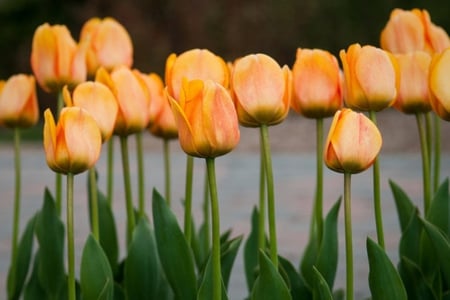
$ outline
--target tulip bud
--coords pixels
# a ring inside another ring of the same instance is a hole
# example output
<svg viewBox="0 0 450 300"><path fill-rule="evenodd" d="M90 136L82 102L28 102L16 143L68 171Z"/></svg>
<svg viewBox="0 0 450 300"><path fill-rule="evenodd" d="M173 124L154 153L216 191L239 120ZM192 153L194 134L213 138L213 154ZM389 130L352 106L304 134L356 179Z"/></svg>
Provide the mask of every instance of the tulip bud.
<svg viewBox="0 0 450 300"><path fill-rule="evenodd" d="M436 54L433 58L430 65L429 78L430 95L431 105L434 111L438 116L447 121L450 121L450 81L449 83L450 75L450 48L449 48L439 54Z"/></svg>
<svg viewBox="0 0 450 300"><path fill-rule="evenodd" d="M343 109L336 112L331 125L325 146L324 153L324 161L328 168L337 172L355 174L363 171L371 166L379 153L382 145L382 140L380 132L373 122L361 113L354 112L350 109Z"/></svg>
<svg viewBox="0 0 450 300"><path fill-rule="evenodd" d="M39 118L39 112L35 80L33 76L31 75L18 74L11 77L5 82L4 81L0 82L0 124L10 128L27 128L36 124Z"/></svg>
<svg viewBox="0 0 450 300"><path fill-rule="evenodd" d="M94 166L100 156L101 144L101 134L96 122L90 114L83 109L78 107L67 107L62 109L57 125L49 108L44 113L45 124L44 125L44 140L43 142L48 166L54 171L58 173L69 174L77 174L85 171Z"/></svg>

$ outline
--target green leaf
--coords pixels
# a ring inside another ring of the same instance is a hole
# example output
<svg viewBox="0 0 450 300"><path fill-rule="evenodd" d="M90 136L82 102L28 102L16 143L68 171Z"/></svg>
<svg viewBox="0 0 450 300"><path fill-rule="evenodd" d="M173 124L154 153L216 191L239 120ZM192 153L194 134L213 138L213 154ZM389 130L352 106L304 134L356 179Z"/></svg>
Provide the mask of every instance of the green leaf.
<svg viewBox="0 0 450 300"><path fill-rule="evenodd" d="M12 276L11 269L9 270L7 282L8 292L8 299L19 299L22 292L31 262L32 255L33 249L34 227L36 216L35 214L28 222L18 245L17 252L16 266L14 280L9 276Z"/></svg>
<svg viewBox="0 0 450 300"><path fill-rule="evenodd" d="M304 252L303 257L300 263L300 269L302 277L305 279L305 283L311 291L314 284L314 279L313 266L315 265L317 258L320 245L316 230L314 233L310 235L309 240Z"/></svg>
<svg viewBox="0 0 450 300"><path fill-rule="evenodd" d="M198 290L197 300L208 300L213 299L213 290L212 275L213 277L212 264L211 255L210 255L205 266L205 268L202 273L200 286ZM225 286L222 277L222 294L221 298L224 300L227 300L228 298L226 291L226 287Z"/></svg>
<svg viewBox="0 0 450 300"><path fill-rule="evenodd" d="M225 242L221 247L221 268L223 283L226 289L228 290L229 279L231 274L232 268L239 249L240 245L242 241L242 235L231 240Z"/></svg>
<svg viewBox="0 0 450 300"><path fill-rule="evenodd" d="M422 226L419 220L419 213L416 207L414 215L412 213L408 224L403 231L399 244L400 257L405 257L419 265L420 259L420 248L421 238Z"/></svg>
<svg viewBox="0 0 450 300"><path fill-rule="evenodd" d="M295 268L290 261L280 256L279 255L279 260L280 266L284 271L287 276L290 283L290 291L292 299L312 300L312 293L307 287L301 275L297 272Z"/></svg>
<svg viewBox="0 0 450 300"><path fill-rule="evenodd" d="M323 276L322 276L317 268L313 266L313 272L315 279L314 277L313 299L316 300L333 300L333 297L329 286L327 282Z"/></svg>
<svg viewBox="0 0 450 300"><path fill-rule="evenodd" d="M401 257L398 268L401 277L408 295L408 300L420 300L424 299L437 300L438 298L434 295L433 291L427 282L422 272L417 264L411 260L406 257Z"/></svg>
<svg viewBox="0 0 450 300"><path fill-rule="evenodd" d="M153 200L152 205L153 219L158 252L163 269L177 299L183 300L196 299L197 292L196 287L196 279L193 256L184 236L177 222L176 218L161 195L154 189L153 192Z"/></svg>
<svg viewBox="0 0 450 300"><path fill-rule="evenodd" d="M437 191L432 201L428 212L426 218L428 221L435 225L443 231L448 239L450 236L450 209L449 186L449 181L447 178L441 185Z"/></svg>
<svg viewBox="0 0 450 300"><path fill-rule="evenodd" d="M256 207L254 207L251 217L251 229L248 237L244 245L244 266L247 285L249 294L251 293L255 280L257 276L258 258L258 231L259 215L258 211Z"/></svg>
<svg viewBox="0 0 450 300"><path fill-rule="evenodd" d="M397 184L390 180L389 182L394 198L397 209L397 212L399 219L401 230L403 232L407 226L412 214L415 212L415 206L408 196Z"/></svg>
<svg viewBox="0 0 450 300"><path fill-rule="evenodd" d="M259 252L259 260L260 270L259 275L255 281L251 296L251 300L288 300L292 299L289 289L284 280L278 271L275 267L272 262L261 249Z"/></svg>
<svg viewBox="0 0 450 300"><path fill-rule="evenodd" d="M338 261L338 234L337 223L341 199L339 199L330 210L325 219L323 235L322 240L316 262L315 266L321 275L325 280L330 288L331 290L333 287L337 269ZM314 271L314 277L318 277L317 276Z"/></svg>
<svg viewBox="0 0 450 300"><path fill-rule="evenodd" d="M112 271L110 265L106 256L100 245L91 233L88 237L83 249L81 262L80 275L81 292L84 299L113 299L114 293L114 283Z"/></svg>
<svg viewBox="0 0 450 300"><path fill-rule="evenodd" d="M133 237L128 251L128 255L125 262L124 279L124 287L128 299L156 299L160 276L159 265L156 247L153 234L147 221L145 218L141 218L133 232Z"/></svg>
<svg viewBox="0 0 450 300"><path fill-rule="evenodd" d="M38 276L39 262L40 253L39 255L39 249L35 252L33 267L31 275L25 287L24 292L24 300L36 300L47 299L47 295L46 295L45 291L40 284Z"/></svg>
<svg viewBox="0 0 450 300"><path fill-rule="evenodd" d="M43 206L36 218L35 230L37 239L39 244L39 254L38 276L40 284L42 287L51 298L57 297L66 282L64 263L64 226L57 213L53 199L49 191L45 190L44 202Z"/></svg>
<svg viewBox="0 0 450 300"><path fill-rule="evenodd" d="M366 243L369 262L369 285L373 300L383 300L388 299L407 300L407 295L401 279L397 271L383 249L376 243L369 238L367 238L367 243Z"/></svg>
<svg viewBox="0 0 450 300"><path fill-rule="evenodd" d="M204 222L196 233L193 217L192 219L192 228L191 247L193 251L197 269L201 269L205 265L208 258L210 246L208 244L209 238L207 234L206 225Z"/></svg>

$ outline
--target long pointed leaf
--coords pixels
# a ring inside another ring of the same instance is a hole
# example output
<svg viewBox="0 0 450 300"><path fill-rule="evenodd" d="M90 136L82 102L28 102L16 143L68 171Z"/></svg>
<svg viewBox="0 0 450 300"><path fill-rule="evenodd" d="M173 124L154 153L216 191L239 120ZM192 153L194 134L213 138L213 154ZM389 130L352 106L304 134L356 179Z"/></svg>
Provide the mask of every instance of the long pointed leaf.
<svg viewBox="0 0 450 300"><path fill-rule="evenodd" d="M205 266L204 272L203 272L200 286L198 290L197 300L209 300L213 298L213 291L212 276L213 276L211 256L210 255ZM222 281L222 293L221 297L223 300L227 300L228 298L223 280Z"/></svg>
<svg viewBox="0 0 450 300"><path fill-rule="evenodd" d="M258 256L258 232L259 214L257 208L255 207L252 212L251 219L251 229L248 237L244 245L244 261L245 273L248 291L250 294L253 287L255 280L257 276Z"/></svg>
<svg viewBox="0 0 450 300"><path fill-rule="evenodd" d="M290 282L290 291L292 299L297 300L312 300L312 293L307 287L301 275L297 272L295 268L290 261L280 256L279 257L280 267L284 269L285 274L286 274Z"/></svg>
<svg viewBox="0 0 450 300"><path fill-rule="evenodd" d="M401 230L403 232L408 224L409 220L411 219L411 214L413 214L415 210L415 206L406 193L396 183L389 179L389 182L394 198L397 209L397 212L399 219Z"/></svg>
<svg viewBox="0 0 450 300"><path fill-rule="evenodd" d="M417 209L415 209L415 213L411 214L411 218L408 224L403 231L400 241L399 246L400 257L405 257L417 264L421 263L420 262L420 248L421 238L422 226L419 220L419 214Z"/></svg>
<svg viewBox="0 0 450 300"><path fill-rule="evenodd" d="M447 237L450 237L450 208L449 185L449 181L447 178L441 185L437 191L433 199L426 217L427 220L438 227L445 233Z"/></svg>
<svg viewBox="0 0 450 300"><path fill-rule="evenodd" d="M428 284L423 274L418 265L414 262L405 257L402 257L399 264L398 269L408 295L408 300L419 300L423 299L436 300L438 299L434 294L432 289Z"/></svg>
<svg viewBox="0 0 450 300"><path fill-rule="evenodd" d="M313 299L316 300L333 300L333 296L326 280L325 279L316 267L313 267L313 271L315 279L314 284L313 295Z"/></svg>
<svg viewBox="0 0 450 300"><path fill-rule="evenodd" d="M240 245L242 241L242 236L240 236L235 238L224 243L221 247L221 268L223 283L228 291L229 278L231 274L232 268L239 249Z"/></svg>

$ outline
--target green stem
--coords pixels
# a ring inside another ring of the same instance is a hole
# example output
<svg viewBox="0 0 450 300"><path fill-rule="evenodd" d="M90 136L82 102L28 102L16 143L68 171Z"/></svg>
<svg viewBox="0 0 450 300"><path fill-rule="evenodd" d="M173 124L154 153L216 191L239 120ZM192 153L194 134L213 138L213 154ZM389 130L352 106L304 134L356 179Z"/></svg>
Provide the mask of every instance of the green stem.
<svg viewBox="0 0 450 300"><path fill-rule="evenodd" d="M264 150L262 140L260 146L260 181L259 188L260 186L259 195L259 217L258 222L259 226L258 235L258 248L264 251L266 250L266 234L265 229L266 207L266 192L265 194L266 188L266 177L264 164L265 164Z"/></svg>
<svg viewBox="0 0 450 300"><path fill-rule="evenodd" d="M125 195L127 215L127 246L131 242L133 230L134 230L135 222L134 208L132 199L132 195L130 175L129 159L128 152L128 143L127 136L121 136L120 138L121 152L122 156L123 174L124 181Z"/></svg>
<svg viewBox="0 0 450 300"><path fill-rule="evenodd" d="M376 226L378 244L379 244L381 248L385 249L384 234L383 226L382 211L381 199L380 172L379 159L377 156L373 164L373 187L375 220ZM372 121L375 125L377 124L375 111L370 111L369 114Z"/></svg>
<svg viewBox="0 0 450 300"><path fill-rule="evenodd" d="M186 166L186 175L185 198L185 202L184 225L184 231L187 243L191 246L191 239L192 231L191 227L192 221L191 222L192 214L192 195L193 175L194 159L191 155L187 155Z"/></svg>
<svg viewBox="0 0 450 300"><path fill-rule="evenodd" d="M91 220L92 232L92 233L94 237L98 242L99 240L99 219L98 204L97 181L95 167L89 169L90 193Z"/></svg>
<svg viewBox="0 0 450 300"><path fill-rule="evenodd" d="M430 166L429 165L430 159L429 161L428 146L427 141L426 130L422 120L423 114L421 113L417 113L416 118L419 134L421 146L422 161L423 181L423 186L424 208L424 215L426 215L430 206L431 198Z"/></svg>
<svg viewBox="0 0 450 300"><path fill-rule="evenodd" d="M221 275L220 247L220 219L218 198L217 191L216 179L215 174L215 162L214 158L206 158L207 170L208 175L211 205L212 233L212 268L213 276L212 280L213 284L213 300L220 300L222 292Z"/></svg>
<svg viewBox="0 0 450 300"><path fill-rule="evenodd" d="M143 149L142 136L142 132L138 132L136 135L136 141L137 157L138 179L138 197L139 213L139 217L142 218L145 214L145 186L144 181L145 183L144 164Z"/></svg>
<svg viewBox="0 0 450 300"><path fill-rule="evenodd" d="M209 253L210 249L210 243L211 228L210 230L211 225L209 209L209 185L208 174L209 173L205 172L204 192L203 201L203 211L205 231L204 253Z"/></svg>
<svg viewBox="0 0 450 300"><path fill-rule="evenodd" d="M171 205L171 183L170 162L170 152L169 141L168 139L164 139L163 144L164 165L165 173L165 198L170 208Z"/></svg>
<svg viewBox="0 0 450 300"><path fill-rule="evenodd" d="M431 116L431 112L427 112L429 113L424 113L425 119L425 127L426 135L427 147L429 164L431 167L432 158L432 156L431 158L433 152L432 150L433 142L432 144L433 138L432 121Z"/></svg>
<svg viewBox="0 0 450 300"><path fill-rule="evenodd" d="M113 192L113 175L114 169L113 171L114 153L114 136L113 136L108 140L107 149L107 201L110 207L112 206Z"/></svg>
<svg viewBox="0 0 450 300"><path fill-rule="evenodd" d="M67 228L68 250L68 300L75 300L76 296L75 281L75 261L74 238L74 230L73 207L73 201L74 175L68 172L67 177Z"/></svg>
<svg viewBox="0 0 450 300"><path fill-rule="evenodd" d="M351 173L344 173L344 189L345 221L345 233L346 255L346 290L347 300L353 300L353 256L352 233L351 206Z"/></svg>
<svg viewBox="0 0 450 300"><path fill-rule="evenodd" d="M56 173L55 184L55 204L58 215L61 215L61 211L62 193L62 174L60 173ZM64 104L63 93L61 89L58 94L57 101L57 117L59 120L59 117L60 113L64 106Z"/></svg>
<svg viewBox="0 0 450 300"><path fill-rule="evenodd" d="M317 170L316 179L316 190L314 211L315 213L315 223L317 230L318 239L320 242L322 238L323 226L323 118L317 118L316 121L316 166Z"/></svg>
<svg viewBox="0 0 450 300"><path fill-rule="evenodd" d="M441 121L439 117L435 114L433 115L434 125L434 169L433 184L433 188L434 192L436 192L439 186L440 182L440 175L441 153Z"/></svg>
<svg viewBox="0 0 450 300"><path fill-rule="evenodd" d="M278 271L278 255L277 246L276 223L276 215L275 208L274 189L273 174L271 156L269 138L268 125L261 125L260 130L261 137L261 141L263 145L264 162L267 184L268 210L268 219L270 242L270 254L271 260L275 267Z"/></svg>

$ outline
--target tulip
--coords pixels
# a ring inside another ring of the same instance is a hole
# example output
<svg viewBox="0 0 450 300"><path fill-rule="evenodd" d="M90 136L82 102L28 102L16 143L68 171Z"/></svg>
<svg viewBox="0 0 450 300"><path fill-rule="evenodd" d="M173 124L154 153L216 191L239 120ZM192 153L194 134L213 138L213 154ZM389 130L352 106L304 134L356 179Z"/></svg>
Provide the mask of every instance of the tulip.
<svg viewBox="0 0 450 300"><path fill-rule="evenodd" d="M127 67L131 67L133 62L133 48L132 41L127 31L118 21L113 18L109 17L102 19L96 17L88 20L82 27L80 35L80 43L88 43L87 56L86 55L88 72L90 75L94 75L96 71L99 67L103 67L110 71L115 67L123 65Z"/></svg>
<svg viewBox="0 0 450 300"><path fill-rule="evenodd" d="M257 127L261 125L274 125L283 121L289 112L291 92L291 74L289 68L285 65L282 69L277 62L269 56L264 54L251 54L237 60L233 67L233 72L231 81L232 90L234 94L235 104L237 110L239 121L243 126L250 127Z"/></svg>
<svg viewBox="0 0 450 300"><path fill-rule="evenodd" d="M450 121L450 87L449 83L450 73L450 47L441 53L434 56L430 64L429 79L430 95L431 105L435 113L441 118L447 121Z"/></svg>
<svg viewBox="0 0 450 300"><path fill-rule="evenodd" d="M352 109L377 112L390 106L395 99L397 91L396 89L397 79L396 68L397 68L395 60L393 56L384 50L371 46L364 46L362 47L358 44L354 44L349 47L347 51L343 50L340 51L340 56L343 66L346 86L345 93L345 102L348 107Z"/></svg>
<svg viewBox="0 0 450 300"><path fill-rule="evenodd" d="M64 99L68 107L69 106L76 106L84 109L91 114L92 117L96 120L102 135L102 140L103 142L109 139L112 135L116 119L118 109L118 105L115 96L107 86L99 82L94 82L91 81L82 83L75 88L71 96L67 87L64 87L63 92Z"/></svg>
<svg viewBox="0 0 450 300"><path fill-rule="evenodd" d="M19 74L10 77L7 81L0 81L0 124L10 128L27 128L36 124L39 118L39 111L36 90L35 78L31 75Z"/></svg>
<svg viewBox="0 0 450 300"><path fill-rule="evenodd" d="M350 109L343 109L336 112L331 125L325 146L324 153L324 160L327 167L337 172L355 174L363 171L370 167L380 151L382 144L381 134L375 124L368 118L361 113L354 112Z"/></svg>
<svg viewBox="0 0 450 300"><path fill-rule="evenodd" d="M169 95L178 128L180 145L185 152L192 156L206 158L214 158L225 154L231 151L239 143L240 133L235 108L229 92L221 85L211 80L193 80L188 82L184 81L179 100L177 101Z"/></svg>
<svg viewBox="0 0 450 300"><path fill-rule="evenodd" d="M336 111L342 107L343 102L342 81L342 77L338 62L335 56L327 51L318 49L297 49L296 59L292 70L293 84L293 92L291 106L298 113L308 118L323 118L333 116Z"/></svg>
<svg viewBox="0 0 450 300"><path fill-rule="evenodd" d="M431 110L430 99L428 89L428 80L429 66L431 61L431 57L427 52L417 51L405 54L396 54L395 57L396 57L399 69L399 86L397 96L395 101L393 107L404 113L413 114L420 112L427 112Z"/></svg>
<svg viewBox="0 0 450 300"><path fill-rule="evenodd" d="M68 85L72 87L86 80L87 72L85 59L86 51L82 45L77 45L66 26L62 25L55 25L51 26L46 23L37 28L34 34L32 42L31 59L31 67L38 83L47 92L59 92L63 86Z"/></svg>

